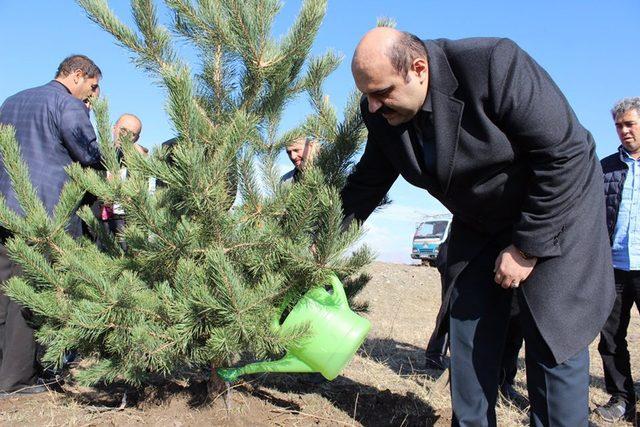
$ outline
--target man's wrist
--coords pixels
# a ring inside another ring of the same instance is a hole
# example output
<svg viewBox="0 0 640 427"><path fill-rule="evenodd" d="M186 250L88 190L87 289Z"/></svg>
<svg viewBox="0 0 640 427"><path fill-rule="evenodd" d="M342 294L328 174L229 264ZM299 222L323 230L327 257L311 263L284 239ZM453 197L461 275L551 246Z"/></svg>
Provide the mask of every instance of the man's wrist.
<svg viewBox="0 0 640 427"><path fill-rule="evenodd" d="M524 251L519 249L516 246L516 249L520 255L523 259L528 260L536 259L537 257L534 256Z"/></svg>

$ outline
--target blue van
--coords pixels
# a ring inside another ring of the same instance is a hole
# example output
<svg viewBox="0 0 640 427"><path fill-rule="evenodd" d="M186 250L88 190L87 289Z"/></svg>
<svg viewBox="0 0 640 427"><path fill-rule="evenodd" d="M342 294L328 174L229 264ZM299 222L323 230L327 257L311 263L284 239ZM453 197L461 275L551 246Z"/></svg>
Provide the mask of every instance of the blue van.
<svg viewBox="0 0 640 427"><path fill-rule="evenodd" d="M452 214L428 215L416 228L413 238L413 243L412 247L411 258L421 260L422 265L428 265L435 266L435 262L438 254L440 246L447 238L450 231Z"/></svg>

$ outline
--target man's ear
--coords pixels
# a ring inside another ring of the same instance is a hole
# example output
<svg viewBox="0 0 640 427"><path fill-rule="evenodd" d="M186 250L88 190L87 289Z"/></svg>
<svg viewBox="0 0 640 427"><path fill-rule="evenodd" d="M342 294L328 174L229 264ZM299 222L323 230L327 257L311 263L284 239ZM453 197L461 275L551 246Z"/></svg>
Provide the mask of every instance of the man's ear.
<svg viewBox="0 0 640 427"><path fill-rule="evenodd" d="M428 72L428 64L426 59L422 58L417 58L413 60L411 67L412 71L414 71L419 78L423 78L427 76Z"/></svg>
<svg viewBox="0 0 640 427"><path fill-rule="evenodd" d="M84 73L82 70L78 69L74 71L73 72L73 80L76 85L79 81L79 79L84 77Z"/></svg>

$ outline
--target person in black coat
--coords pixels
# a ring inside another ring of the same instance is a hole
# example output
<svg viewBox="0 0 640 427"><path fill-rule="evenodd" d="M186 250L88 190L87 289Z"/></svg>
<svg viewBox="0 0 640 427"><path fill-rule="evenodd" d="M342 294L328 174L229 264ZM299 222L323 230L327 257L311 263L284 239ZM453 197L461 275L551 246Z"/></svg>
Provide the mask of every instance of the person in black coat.
<svg viewBox="0 0 640 427"><path fill-rule="evenodd" d="M52 215L64 185L69 180L65 167L76 161L83 166L101 168L101 158L96 136L90 121L88 108L83 101L98 94L101 71L87 56L74 55L63 60L58 69L54 80L42 86L24 90L8 98L0 107L0 124L14 126L22 158L28 167L31 183L48 213ZM29 320L30 312L11 300L0 289L0 392L9 395L46 391L45 387L36 384L37 380L36 346ZM20 273L20 269L8 256L3 240L11 234L0 226L0 283ZM19 214L23 213L4 165L0 163L0 192L5 199L8 207ZM66 229L74 238L82 235L82 223L78 215L73 215Z"/></svg>
<svg viewBox="0 0 640 427"><path fill-rule="evenodd" d="M421 40L415 36L382 26L367 33L357 46L351 66L357 88L364 94L360 108L369 133L365 150L341 194L345 221L365 221L399 175L412 184L430 191L453 215L445 279L451 284L450 307L451 392L454 425L495 425L495 407L500 366L514 288L517 292L526 347L527 374L531 425L588 425L588 346L604 324L614 301L613 275L604 212L602 173L591 134L581 125L557 86L540 66L512 40L493 38Z"/></svg>

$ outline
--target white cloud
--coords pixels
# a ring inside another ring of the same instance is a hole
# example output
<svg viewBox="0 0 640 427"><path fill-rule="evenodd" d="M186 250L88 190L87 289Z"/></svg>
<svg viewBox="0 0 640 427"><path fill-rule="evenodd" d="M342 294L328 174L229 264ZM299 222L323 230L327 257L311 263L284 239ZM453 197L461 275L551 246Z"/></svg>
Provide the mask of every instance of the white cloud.
<svg viewBox="0 0 640 427"><path fill-rule="evenodd" d="M383 221L386 220L392 220L398 222L404 222L415 223L420 221L424 217L425 213L413 206L402 205L402 204L392 203L382 208L371 216L371 220Z"/></svg>
<svg viewBox="0 0 640 427"><path fill-rule="evenodd" d="M365 233L359 244L365 244L371 248L376 254L379 261L400 263L412 263L410 256L412 239L415 228L414 221L405 220L395 221L390 218L372 218L364 226Z"/></svg>

